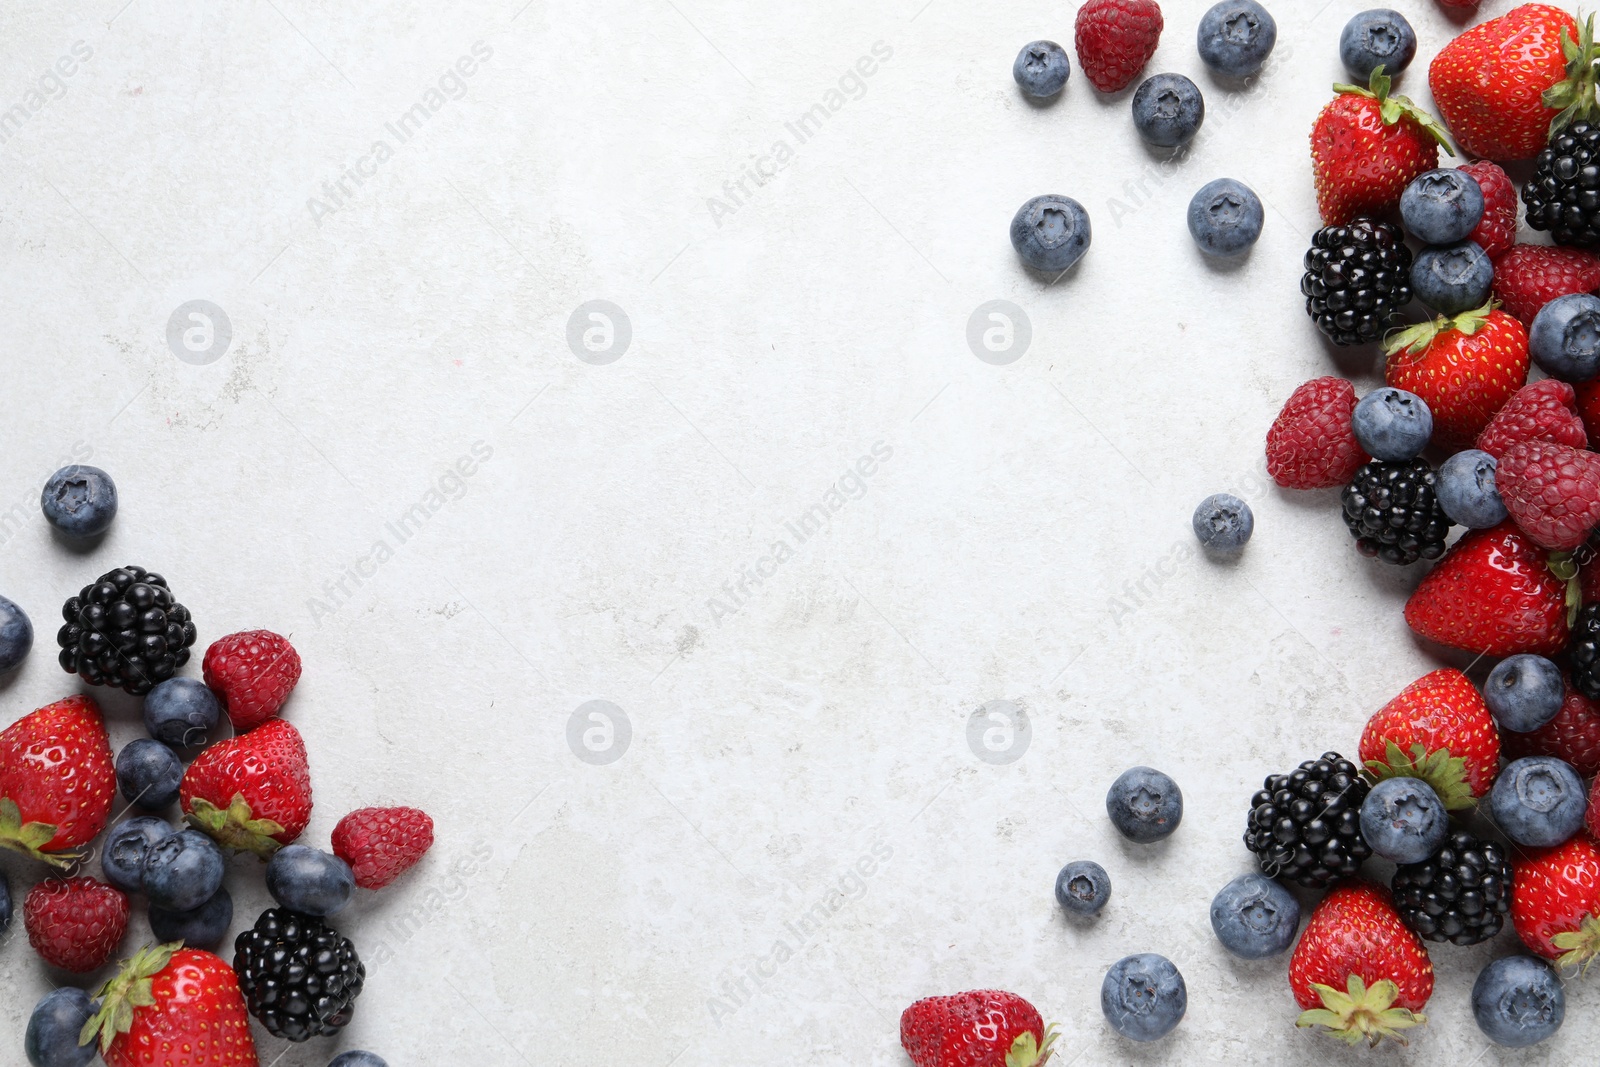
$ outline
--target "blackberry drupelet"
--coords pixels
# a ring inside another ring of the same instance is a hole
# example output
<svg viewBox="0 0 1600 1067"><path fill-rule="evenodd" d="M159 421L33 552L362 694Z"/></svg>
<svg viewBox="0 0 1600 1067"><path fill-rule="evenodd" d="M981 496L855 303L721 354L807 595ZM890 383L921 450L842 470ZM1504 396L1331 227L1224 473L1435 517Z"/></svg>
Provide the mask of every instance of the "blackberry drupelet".
<svg viewBox="0 0 1600 1067"><path fill-rule="evenodd" d="M1304 258L1305 273L1300 284L1308 312L1320 329L1335 345L1348 346L1380 341L1396 313L1412 299L1410 276L1413 257L1396 225L1361 216L1346 225L1329 226L1317 231Z"/></svg>
<svg viewBox="0 0 1600 1067"><path fill-rule="evenodd" d="M236 937L234 966L249 1012L273 1035L296 1043L338 1032L351 1021L355 1001L364 987L365 971L352 942L317 918L275 907L261 914L253 928Z"/></svg>
<svg viewBox="0 0 1600 1067"><path fill-rule="evenodd" d="M176 602L163 577L138 566L127 566L108 572L65 603L62 614L66 622L57 633L60 666L92 685L107 685L142 696L157 684L168 679L187 662L197 633L188 609Z"/></svg>
<svg viewBox="0 0 1600 1067"><path fill-rule="evenodd" d="M1522 189L1528 226L1550 232L1557 244L1586 248L1600 244L1600 126L1586 122L1578 122L1556 134L1537 157L1535 173Z"/></svg>
<svg viewBox="0 0 1600 1067"><path fill-rule="evenodd" d="M1341 496L1344 520L1362 554L1399 565L1440 558L1444 551L1446 538L1452 524L1438 500L1435 487L1436 473L1426 460L1419 458L1407 461L1371 461L1360 468Z"/></svg>
<svg viewBox="0 0 1600 1067"><path fill-rule="evenodd" d="M1361 833L1359 813L1369 789L1355 765L1335 752L1327 752L1318 759L1305 761L1293 773L1269 776L1252 799L1244 840L1266 876L1291 880L1307 888L1320 889L1355 874L1371 850Z"/></svg>
<svg viewBox="0 0 1600 1067"><path fill-rule="evenodd" d="M1600 700L1600 601L1583 604L1572 627L1568 648L1571 665L1570 675L1573 687L1591 700Z"/></svg>
<svg viewBox="0 0 1600 1067"><path fill-rule="evenodd" d="M1392 880L1395 905L1405 923L1424 939L1464 946L1478 944L1499 934L1510 906L1512 868L1502 848L1465 831L1455 831L1438 853L1424 862L1398 866Z"/></svg>

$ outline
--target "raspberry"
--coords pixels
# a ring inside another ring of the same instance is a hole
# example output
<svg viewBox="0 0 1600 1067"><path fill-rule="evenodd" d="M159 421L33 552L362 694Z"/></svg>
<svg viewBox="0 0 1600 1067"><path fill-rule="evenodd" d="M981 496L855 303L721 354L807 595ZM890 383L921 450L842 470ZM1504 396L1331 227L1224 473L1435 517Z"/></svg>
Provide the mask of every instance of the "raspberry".
<svg viewBox="0 0 1600 1067"><path fill-rule="evenodd" d="M35 885L24 900L24 919L30 943L41 958L52 966L80 974L96 970L105 964L121 942L129 916L129 900L120 890L89 877L80 876L64 879L50 879Z"/></svg>
<svg viewBox="0 0 1600 1067"><path fill-rule="evenodd" d="M1575 394L1575 407L1585 427L1588 438L1594 441L1600 441L1600 379L1574 386Z"/></svg>
<svg viewBox="0 0 1600 1067"><path fill-rule="evenodd" d="M1569 688L1560 711L1549 723L1530 733L1501 732L1505 756L1512 760L1535 755L1553 756L1570 764L1580 775L1587 777L1600 774L1600 705L1573 688Z"/></svg>
<svg viewBox="0 0 1600 1067"><path fill-rule="evenodd" d="M421 859L433 843L433 821L428 815L416 808L363 808L345 816L337 825L332 836L332 851L352 867L357 885L366 889L384 888Z"/></svg>
<svg viewBox="0 0 1600 1067"><path fill-rule="evenodd" d="M1114 93L1126 88L1138 75L1156 49L1163 26L1162 12L1155 0L1088 0L1078 10L1075 23L1075 43L1080 66L1093 85L1101 92Z"/></svg>
<svg viewBox="0 0 1600 1067"><path fill-rule="evenodd" d="M258 630L232 634L219 639L208 648L203 661L204 683L215 692L236 731L247 732L276 715L301 675L301 659L287 639L269 631Z"/></svg>
<svg viewBox="0 0 1600 1067"><path fill-rule="evenodd" d="M1267 434L1266 456L1269 475L1283 488L1304 489L1329 488L1346 484L1370 458L1356 440L1350 421L1357 401L1353 386L1345 379L1329 376L1303 383L1289 398Z"/></svg>
<svg viewBox="0 0 1600 1067"><path fill-rule="evenodd" d="M1515 245L1496 260L1493 291L1507 312L1517 318L1527 329L1543 305L1560 296L1594 291L1600 285L1600 255L1576 249L1531 245Z"/></svg>
<svg viewBox="0 0 1600 1067"><path fill-rule="evenodd" d="M1468 238L1479 244L1492 259L1511 248L1515 242L1517 227L1518 197L1516 187L1504 170L1497 164L1490 161L1479 161L1463 165L1459 169L1477 180L1484 196L1485 205L1483 217Z"/></svg>
<svg viewBox="0 0 1600 1067"><path fill-rule="evenodd" d="M1531 440L1545 440L1581 449L1587 447L1588 439L1584 426L1575 409L1575 392L1569 384L1553 379L1544 379L1521 388L1493 418L1477 438L1476 447L1499 459L1512 445Z"/></svg>
<svg viewBox="0 0 1600 1067"><path fill-rule="evenodd" d="M1495 481L1511 517L1529 538L1546 549L1571 550L1582 544L1600 521L1600 455L1566 445L1540 441L1526 441L1510 447L1499 460Z"/></svg>

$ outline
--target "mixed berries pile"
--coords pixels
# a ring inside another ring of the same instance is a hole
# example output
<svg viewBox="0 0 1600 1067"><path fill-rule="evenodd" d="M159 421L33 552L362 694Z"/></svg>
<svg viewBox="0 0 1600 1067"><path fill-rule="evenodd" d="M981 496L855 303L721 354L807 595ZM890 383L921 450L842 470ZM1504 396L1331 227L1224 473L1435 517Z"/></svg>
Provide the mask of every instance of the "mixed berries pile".
<svg viewBox="0 0 1600 1067"><path fill-rule="evenodd" d="M328 921L349 906L358 890L386 887L419 861L433 844L433 820L413 808L369 808L347 814L336 826L329 851L297 843L311 820L313 801L308 752L298 729L280 714L301 676L301 659L287 638L263 629L231 634L211 642L203 658L203 680L179 675L197 638L196 624L160 575L135 565L108 571L64 602L59 664L89 687L110 685L142 699L147 736L114 753L100 708L89 693L73 694L24 716L0 732L0 846L34 860L43 876L24 893L20 909L28 943L53 974L54 989L35 1006L24 1035L24 1053L33 1067L83 1067L98 1056L111 1067L260 1067L250 1019L274 1036L296 1043L336 1034L350 1022L367 977L356 946ZM106 532L116 512L116 489L103 470L79 467L58 472L44 490L43 513L59 536L83 543ZM277 903L233 940L231 961L218 954L234 922L229 855L244 852L259 857L267 889ZM32 648L32 627L21 607L0 597L0 671L18 667ZM143 896L153 938L95 987L73 985L106 967L124 945L136 899ZM336 1056L331 1067L385 1067L371 1052L349 1051ZM13 919L11 885L0 872L0 933ZM233 736L215 740L225 717Z"/></svg>

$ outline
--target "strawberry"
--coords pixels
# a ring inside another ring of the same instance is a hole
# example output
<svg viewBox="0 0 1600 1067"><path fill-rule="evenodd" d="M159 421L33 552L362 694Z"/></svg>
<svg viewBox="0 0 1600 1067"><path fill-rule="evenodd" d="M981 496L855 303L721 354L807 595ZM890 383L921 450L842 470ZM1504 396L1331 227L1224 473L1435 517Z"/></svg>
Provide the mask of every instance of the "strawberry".
<svg viewBox="0 0 1600 1067"><path fill-rule="evenodd" d="M1347 484L1359 468L1371 459L1358 442L1352 428L1352 415L1357 401L1352 383L1344 379L1330 376L1307 381L1296 389L1282 409L1267 434L1266 459L1269 474L1280 487L1296 489L1330 488Z"/></svg>
<svg viewBox="0 0 1600 1067"><path fill-rule="evenodd" d="M1578 601L1576 580L1569 561L1553 560L1508 521L1488 530L1471 530L1459 539L1410 595L1403 613L1414 632L1437 643L1475 653L1503 656L1526 652L1552 656L1564 649Z"/></svg>
<svg viewBox="0 0 1600 1067"><path fill-rule="evenodd" d="M1581 449L1587 447L1588 437L1582 421L1575 410L1576 398L1572 386L1556 379L1543 379L1521 388L1495 415L1477 439L1475 447L1499 458L1514 444L1534 440L1546 440Z"/></svg>
<svg viewBox="0 0 1600 1067"><path fill-rule="evenodd" d="M1429 67L1429 84L1440 112L1455 138L1470 154L1500 161L1530 159L1546 146L1551 126L1566 107L1577 102L1585 84L1593 94L1593 77L1584 70L1584 56L1575 47L1582 33L1572 15L1545 4L1525 4L1454 37L1436 56Z"/></svg>
<svg viewBox="0 0 1600 1067"><path fill-rule="evenodd" d="M1517 230L1518 196L1516 187L1505 171L1492 161L1481 160L1461 165L1459 169L1473 177L1478 183L1483 194L1485 205L1483 216L1469 237L1493 259L1513 246Z"/></svg>
<svg viewBox="0 0 1600 1067"><path fill-rule="evenodd" d="M1153 0L1087 0L1077 11L1075 22L1075 44L1080 66L1090 81L1101 93L1120 92L1134 81L1156 49L1164 24L1160 6Z"/></svg>
<svg viewBox="0 0 1600 1067"><path fill-rule="evenodd" d="M97 993L102 1006L84 1027L79 1041L85 1044L98 1040L98 1050L107 1067L260 1067L244 1002L234 970L215 954L181 947L181 941L142 949Z"/></svg>
<svg viewBox="0 0 1600 1067"><path fill-rule="evenodd" d="M1040 1013L1028 1002L1015 994L994 990L983 990L925 998L912 1004L901 1014L900 1041L916 1067L1041 1067L1049 1059L1055 1035L1054 1027L1045 1028Z"/></svg>
<svg viewBox="0 0 1600 1067"><path fill-rule="evenodd" d="M275 716L300 678L301 660L286 638L264 629L232 634L216 640L206 651L203 664L204 683L215 692L237 733L244 733Z"/></svg>
<svg viewBox="0 0 1600 1067"><path fill-rule="evenodd" d="M1490 304L1471 311L1422 323L1399 332L1386 346L1385 383L1418 395L1428 404L1434 420L1434 443L1454 448L1467 447L1505 403L1526 383L1530 362L1527 333L1516 319Z"/></svg>
<svg viewBox="0 0 1600 1067"><path fill-rule="evenodd" d="M1315 908L1291 956L1289 975L1292 993L1303 1012L1296 1025L1324 1027L1327 1034L1353 1045L1364 1039L1375 1047L1385 1036L1405 1044L1401 1031L1427 1021L1420 1013L1432 994L1434 979L1432 964L1421 939L1403 923L1386 888L1358 880L1336 887Z"/></svg>
<svg viewBox="0 0 1600 1067"><path fill-rule="evenodd" d="M1517 933L1530 950L1565 967L1582 965L1586 969L1600 953L1600 853L1594 839L1582 833L1560 845L1536 852L1514 864L1510 914Z"/></svg>
<svg viewBox="0 0 1600 1067"><path fill-rule="evenodd" d="M89 877L81 876L64 879L48 879L35 885L26 896L24 903L24 922L30 943L39 956L52 966L76 973L86 973L102 967L119 946L126 929L130 910L128 897L118 889Z"/></svg>
<svg viewBox="0 0 1600 1067"><path fill-rule="evenodd" d="M1438 166L1438 148L1445 136L1436 121L1403 96L1388 96L1391 80L1379 67L1371 76L1368 89L1342 84L1334 85L1335 99L1324 107L1313 124L1310 141L1319 210L1325 225L1341 225L1363 214L1380 215L1397 206L1401 193L1415 177Z"/></svg>
<svg viewBox="0 0 1600 1067"><path fill-rule="evenodd" d="M1554 756L1570 764L1584 777L1600 775L1600 703L1591 700L1570 686L1566 687L1563 704L1555 717L1537 730L1526 733L1504 732L1502 739L1507 757L1513 759L1536 755Z"/></svg>
<svg viewBox="0 0 1600 1067"><path fill-rule="evenodd" d="M347 815L337 824L332 835L332 851L352 868L357 886L373 890L385 887L420 860L433 843L433 821L426 813L413 808L363 808Z"/></svg>
<svg viewBox="0 0 1600 1067"><path fill-rule="evenodd" d="M1549 302L1560 296L1593 291L1600 287L1600 254L1579 249L1537 245L1515 245L1494 261L1493 293L1505 310L1519 320L1525 328L1531 328L1534 317Z"/></svg>
<svg viewBox="0 0 1600 1067"><path fill-rule="evenodd" d="M1600 524L1600 454L1562 444L1533 439L1512 446L1500 458L1496 472L1496 486L1512 519L1534 542L1547 549L1567 552L1583 544L1593 529Z"/></svg>
<svg viewBox="0 0 1600 1067"><path fill-rule="evenodd" d="M1360 758L1376 779L1401 776L1423 778L1434 790L1449 810L1469 808L1474 798L1485 796L1499 771L1500 742L1495 724L1479 691L1461 671L1441 668L1412 683L1369 719L1360 740Z"/></svg>
<svg viewBox="0 0 1600 1067"><path fill-rule="evenodd" d="M199 755L186 771L180 786L180 803L190 823L227 847L269 857L279 846L293 842L308 824L313 804L306 750L299 732L284 719L273 719L253 731L216 744Z"/></svg>
<svg viewBox="0 0 1600 1067"><path fill-rule="evenodd" d="M74 857L66 854L91 841L107 824L117 786L108 735L99 709L91 698L79 695L50 704L13 723L0 734L0 845L64 868Z"/></svg>

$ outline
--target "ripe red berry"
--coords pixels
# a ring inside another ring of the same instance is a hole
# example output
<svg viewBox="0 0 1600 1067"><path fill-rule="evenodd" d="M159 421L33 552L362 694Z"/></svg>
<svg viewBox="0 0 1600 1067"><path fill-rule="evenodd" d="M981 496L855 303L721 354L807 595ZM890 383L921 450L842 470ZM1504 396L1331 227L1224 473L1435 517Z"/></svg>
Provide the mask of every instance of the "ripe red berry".
<svg viewBox="0 0 1600 1067"><path fill-rule="evenodd" d="M1268 431L1265 455L1269 474L1280 487L1296 489L1328 488L1347 484L1357 470L1370 459L1355 437L1351 420L1357 402L1353 385L1345 379L1329 376L1304 383L1295 390Z"/></svg>
<svg viewBox="0 0 1600 1067"><path fill-rule="evenodd" d="M1545 440L1581 449L1587 446L1588 438L1584 425L1575 409L1576 397L1572 386L1556 379L1543 379L1519 389L1477 437L1476 447L1498 458L1514 445L1525 441Z"/></svg>
<svg viewBox="0 0 1600 1067"><path fill-rule="evenodd" d="M1482 191L1485 203L1483 217L1468 238L1480 246L1493 259L1513 246L1517 230L1518 196L1516 187L1503 168L1491 161L1483 160L1461 165L1459 169L1476 179Z"/></svg>
<svg viewBox="0 0 1600 1067"><path fill-rule="evenodd" d="M1507 312L1528 328L1540 309L1559 296L1590 292L1600 287L1600 255L1585 250L1539 245L1515 245L1495 260L1493 292Z"/></svg>
<svg viewBox="0 0 1600 1067"><path fill-rule="evenodd" d="M1537 730L1527 733L1504 732L1502 736L1506 757L1513 760L1536 755L1554 756L1568 763L1584 777L1600 775L1600 705L1569 686L1562 705L1555 718Z"/></svg>
<svg viewBox="0 0 1600 1067"><path fill-rule="evenodd" d="M252 729L276 715L299 679L301 672L301 659L286 638L265 629L232 634L219 639L207 649L203 664L204 681L217 695L236 731L242 733Z"/></svg>
<svg viewBox="0 0 1600 1067"><path fill-rule="evenodd" d="M366 808L348 814L337 824L332 836L333 853L352 867L357 885L366 889L379 889L388 885L419 861L433 843L433 821L426 813L414 808L397 807L393 808Z"/></svg>
<svg viewBox="0 0 1600 1067"><path fill-rule="evenodd" d="M1154 0L1087 0L1078 10L1075 23L1075 43L1080 66L1093 85L1102 93L1118 92L1132 83L1156 49L1163 26L1162 10Z"/></svg>
<svg viewBox="0 0 1600 1067"><path fill-rule="evenodd" d="M120 890L89 877L81 876L65 879L49 879L35 885L24 900L24 921L30 944L47 964L75 973L86 973L102 967L116 950L125 932L129 915L129 900Z"/></svg>
<svg viewBox="0 0 1600 1067"><path fill-rule="evenodd" d="M1600 522L1600 454L1558 443L1536 440L1513 445L1500 457L1496 475L1496 485L1512 519L1537 545L1552 550L1571 550L1584 543L1590 533Z"/></svg>

